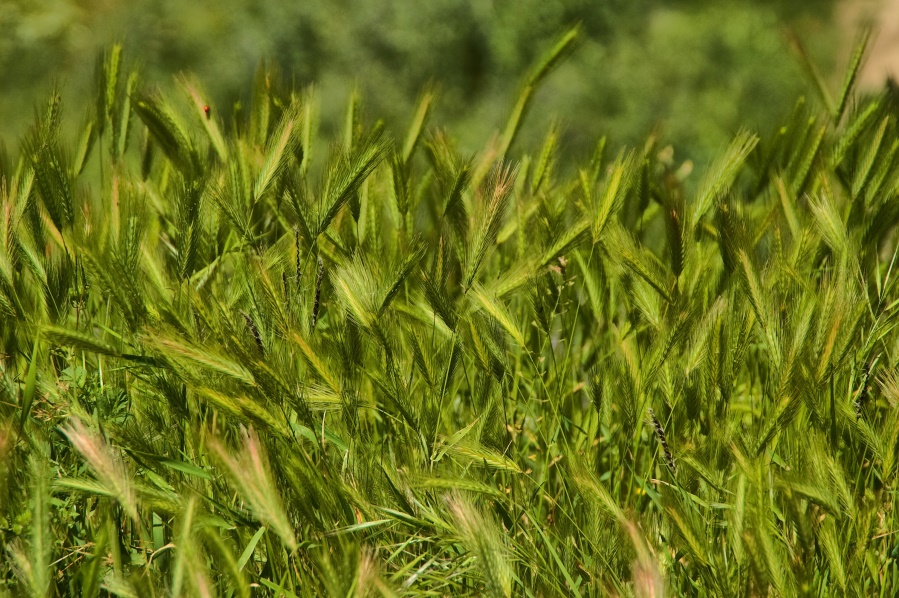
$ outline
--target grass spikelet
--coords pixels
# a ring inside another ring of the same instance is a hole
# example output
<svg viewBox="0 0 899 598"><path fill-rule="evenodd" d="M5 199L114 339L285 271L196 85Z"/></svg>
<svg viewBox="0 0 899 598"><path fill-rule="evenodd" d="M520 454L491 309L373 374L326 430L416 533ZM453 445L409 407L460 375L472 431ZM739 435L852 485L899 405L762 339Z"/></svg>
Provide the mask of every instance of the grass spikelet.
<svg viewBox="0 0 899 598"><path fill-rule="evenodd" d="M836 103L834 113L834 122L840 122L853 92L857 78L862 69L863 64L867 54L870 49L870 44L872 37L872 31L868 26L861 30L855 43L849 65L846 70L844 82L841 87L841 91Z"/></svg>
<svg viewBox="0 0 899 598"><path fill-rule="evenodd" d="M465 289L470 288L477 275L490 248L497 239L511 194L516 176L516 171L509 167L496 169L486 185L483 212L478 217L480 224L476 229L475 236L471 239L465 262L463 285Z"/></svg>
<svg viewBox="0 0 899 598"><path fill-rule="evenodd" d="M742 165L758 143L759 137L745 130L738 133L726 150L713 164L702 181L690 222L698 226L703 215L725 195L734 183L741 170Z"/></svg>
<svg viewBox="0 0 899 598"><path fill-rule="evenodd" d="M171 109L158 94L146 94L139 94L134 103L135 112L148 128L155 141L173 164L186 174L196 172L199 167L199 159L186 128Z"/></svg>
<svg viewBox="0 0 899 598"><path fill-rule="evenodd" d="M526 80L510 116L500 142L498 153L500 159L505 156L515 139L520 129L521 123L529 108L534 94L547 75L565 59L574 49L580 36L580 27L574 27L563 34L549 50L536 62Z"/></svg>
<svg viewBox="0 0 899 598"><path fill-rule="evenodd" d="M101 437L87 428L76 416L60 429L88 464L100 483L105 487L110 495L115 497L127 515L137 522L138 519L137 501L132 482L120 456L116 455Z"/></svg>
<svg viewBox="0 0 899 598"><path fill-rule="evenodd" d="M387 155L391 144L381 131L375 131L366 139L359 141L347 155L338 156L329 169L326 185L318 211L314 233L314 238L318 237L326 231L340 210L359 189L364 181Z"/></svg>
<svg viewBox="0 0 899 598"><path fill-rule="evenodd" d="M829 198L822 194L818 197L810 201L811 210L819 229L827 244L839 256L846 256L850 249L850 244L847 232L840 216Z"/></svg>
<svg viewBox="0 0 899 598"><path fill-rule="evenodd" d="M275 531L289 550L294 551L297 547L295 532L285 511L279 494L271 477L267 458L260 441L255 431L241 427L240 431L242 443L239 454L235 457L216 439L211 439L209 445L210 449L222 465L234 488L248 506L255 517Z"/></svg>
<svg viewBox="0 0 899 598"><path fill-rule="evenodd" d="M619 154L611 168L600 202L596 209L596 215L592 224L592 236L594 244L598 242L610 219L621 206L625 195L629 189L636 170L634 162L634 152L626 154Z"/></svg>
<svg viewBox="0 0 899 598"><path fill-rule="evenodd" d="M495 598L507 598L512 595L512 574L510 567L511 559L496 523L487 518L478 511L476 507L458 496L447 498L449 511L463 545L477 558L476 564L482 575L486 594Z"/></svg>
<svg viewBox="0 0 899 598"><path fill-rule="evenodd" d="M266 149L266 158L255 182L253 190L254 203L263 196L273 183L287 167L289 157L293 155L299 142L299 138L301 107L293 103L285 112L279 124Z"/></svg>

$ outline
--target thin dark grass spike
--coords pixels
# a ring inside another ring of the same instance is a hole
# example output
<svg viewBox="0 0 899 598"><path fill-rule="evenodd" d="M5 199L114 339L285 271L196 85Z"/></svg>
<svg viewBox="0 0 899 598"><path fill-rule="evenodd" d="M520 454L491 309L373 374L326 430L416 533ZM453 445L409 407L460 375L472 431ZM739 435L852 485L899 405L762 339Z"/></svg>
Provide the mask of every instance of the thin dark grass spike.
<svg viewBox="0 0 899 598"><path fill-rule="evenodd" d="M240 312L246 322L247 326L251 333L258 348L261 353L265 352L264 346L259 330L251 316L245 312Z"/></svg>
<svg viewBox="0 0 899 598"><path fill-rule="evenodd" d="M301 255L300 242L299 227L295 226L293 230L294 235L295 257L295 265L294 284L299 292L299 288L301 277Z"/></svg>
<svg viewBox="0 0 899 598"><path fill-rule="evenodd" d="M311 318L311 330L314 331L318 320L320 307L321 287L324 270L323 260L319 257L317 261L317 270L315 288L314 299Z"/></svg>
<svg viewBox="0 0 899 598"><path fill-rule="evenodd" d="M655 434L663 451L665 457L666 463L672 472L676 472L676 465L673 456L669 447L663 427L651 408L649 408L648 411L651 419Z"/></svg>

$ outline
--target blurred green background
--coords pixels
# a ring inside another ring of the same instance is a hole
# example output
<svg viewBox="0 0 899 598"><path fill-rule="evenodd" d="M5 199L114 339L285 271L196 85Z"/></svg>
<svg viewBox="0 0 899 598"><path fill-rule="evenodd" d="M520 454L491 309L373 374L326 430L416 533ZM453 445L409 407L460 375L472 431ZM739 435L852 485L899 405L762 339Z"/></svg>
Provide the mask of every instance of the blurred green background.
<svg viewBox="0 0 899 598"><path fill-rule="evenodd" d="M324 135L334 132L354 83L362 90L367 114L385 119L390 126L402 131L422 87L436 82L441 92L435 123L447 128L459 139L462 150L476 151L493 129L502 125L529 64L570 24L581 21L585 36L578 50L539 91L521 141L537 142L555 117L563 127L563 147L572 155L587 154L598 136L607 134L613 144L639 143L657 126L665 140L675 144L679 156L702 160L721 147L741 124L765 130L790 110L797 96L807 90L807 82L785 42L785 29L796 30L825 72L833 66L841 49L832 0L719 0L711 2L684 0L515 0L344 0L285 2L239 0L0 0L0 138L11 148L32 120L33 107L44 99L54 80L62 86L71 118L90 106L93 65L100 48L123 39L128 57L141 63L145 79L166 88L175 73L193 71L203 81L215 110L226 114L248 89L260 60L273 60L296 85L318 84Z"/></svg>

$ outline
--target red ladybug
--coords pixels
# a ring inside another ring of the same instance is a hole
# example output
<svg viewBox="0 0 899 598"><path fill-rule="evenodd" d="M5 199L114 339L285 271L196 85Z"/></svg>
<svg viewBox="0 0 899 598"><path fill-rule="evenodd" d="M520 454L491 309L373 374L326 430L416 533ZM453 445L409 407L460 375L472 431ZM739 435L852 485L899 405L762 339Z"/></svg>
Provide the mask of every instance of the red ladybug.
<svg viewBox="0 0 899 598"><path fill-rule="evenodd" d="M210 119L211 114L211 110L209 106L208 105L204 105L203 110L204 113L208 121L209 117Z"/></svg>

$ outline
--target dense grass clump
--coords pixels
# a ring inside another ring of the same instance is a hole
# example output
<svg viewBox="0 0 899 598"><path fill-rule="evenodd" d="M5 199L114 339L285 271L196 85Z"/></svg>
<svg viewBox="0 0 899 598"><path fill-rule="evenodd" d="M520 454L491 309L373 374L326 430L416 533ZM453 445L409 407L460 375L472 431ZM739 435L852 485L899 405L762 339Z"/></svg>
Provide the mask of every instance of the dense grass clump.
<svg viewBox="0 0 899 598"><path fill-rule="evenodd" d="M194 81L182 79L180 99L144 90L113 48L98 66L97 94L78 142L63 144L59 102L51 98L18 150L18 160L0 166L0 545L0 594L149 596L552 595L893 595L899 592L899 540L895 508L899 433L897 248L899 215L899 132L894 95L853 100L850 78L835 98L822 86L822 109L800 102L787 124L766 139L741 131L715 162L695 175L652 137L640 148L609 153L602 142L582 165L559 163L556 130L531 154L513 145L534 90L572 45L576 33L564 37L530 73L507 126L475 156L459 155L449 134L428 125L435 97L424 93L404 137L364 120L357 97L350 100L344 133L327 156L317 150L314 94L285 89L270 71L259 72L250 100L225 123Z"/></svg>

